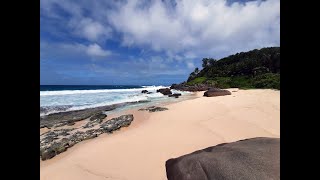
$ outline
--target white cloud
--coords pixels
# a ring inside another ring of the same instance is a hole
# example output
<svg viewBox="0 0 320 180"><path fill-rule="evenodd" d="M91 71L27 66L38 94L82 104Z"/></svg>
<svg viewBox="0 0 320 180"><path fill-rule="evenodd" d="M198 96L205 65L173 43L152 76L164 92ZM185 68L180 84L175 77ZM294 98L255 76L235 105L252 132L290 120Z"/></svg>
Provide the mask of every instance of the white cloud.
<svg viewBox="0 0 320 180"><path fill-rule="evenodd" d="M193 62L186 62L188 68L190 69L194 69L195 67L195 66Z"/></svg>
<svg viewBox="0 0 320 180"><path fill-rule="evenodd" d="M86 51L88 55L93 56L99 56L103 57L107 56L111 54L111 52L103 49L97 44L93 44L88 46Z"/></svg>
<svg viewBox="0 0 320 180"><path fill-rule="evenodd" d="M79 36L87 39L92 42L96 42L102 40L100 39L105 39L111 36L111 32L112 32L111 28L107 26L104 26L100 23L89 18L84 18L79 21L76 19L72 19L69 23L70 28L73 29L74 33Z"/></svg>
<svg viewBox="0 0 320 180"><path fill-rule="evenodd" d="M87 40L91 42L102 42L106 40L111 37L112 29L107 25L106 18L106 12L104 8L105 2L100 1L74 0L41 0L40 10L41 14L59 21L59 26L61 25L67 31L69 35L74 35ZM57 29L52 29L53 32ZM58 26L53 28L59 28ZM63 12L63 14L60 13Z"/></svg>
<svg viewBox="0 0 320 180"><path fill-rule="evenodd" d="M114 28L123 34L123 45L131 46L133 45L144 46L149 46L156 51L170 51L174 53L181 53L191 51L201 57L208 55L227 55L235 52L242 51L273 45L279 45L280 37L280 0L254 1L248 2L244 4L236 3L228 6L225 0L197 0L199 1L184 0L176 1L176 6L170 11L168 7L169 3L158 1L152 1L148 7L139 7L140 1L135 0L131 0L109 13L108 18Z"/></svg>
<svg viewBox="0 0 320 180"><path fill-rule="evenodd" d="M195 52L194 54L192 51L188 51L190 52L186 52L184 55L185 58L190 59L196 58Z"/></svg>
<svg viewBox="0 0 320 180"><path fill-rule="evenodd" d="M94 58L104 57L108 56L112 54L111 51L103 49L99 45L95 43L93 44L87 45L76 43L49 43L45 41L41 41L40 44L40 50L42 57L42 58L46 58L46 56L51 57L63 57L67 59L78 59L75 57L77 57L84 56L82 57L88 56Z"/></svg>
<svg viewBox="0 0 320 180"><path fill-rule="evenodd" d="M47 16L61 20L66 26L66 30L70 33L86 39L92 43L101 43L110 38L114 38L111 33L117 34L117 41L120 36L122 46L139 47L144 49L169 54L172 59L180 59L185 56L196 58L209 57L220 58L227 55L241 51L245 51L266 46L280 46L280 0L261 0L251 1L244 3L236 3L228 4L226 0L179 0L147 1L131 0L127 1L73 0L41 0L41 9ZM57 6L70 16L60 15L61 10L57 11ZM188 56L188 52L192 52L192 56Z"/></svg>

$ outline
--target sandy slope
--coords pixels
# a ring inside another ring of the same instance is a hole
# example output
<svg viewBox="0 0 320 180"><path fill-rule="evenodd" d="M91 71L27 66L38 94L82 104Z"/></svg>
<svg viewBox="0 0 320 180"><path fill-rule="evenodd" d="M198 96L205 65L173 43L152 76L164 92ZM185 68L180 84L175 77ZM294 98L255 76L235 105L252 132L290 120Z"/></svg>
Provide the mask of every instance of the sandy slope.
<svg viewBox="0 0 320 180"><path fill-rule="evenodd" d="M280 137L280 91L270 90L243 90L231 89L231 91L237 90L229 96L215 97L202 97L203 92L198 93L199 98L180 102L165 106L170 109L166 111L152 113L137 111L133 111L135 119L132 125L111 135L104 134L94 139L82 142L78 144L52 159L40 163L41 168L40 170L41 180L50 179L66 179L71 180L75 179L79 180L84 179L115 179L148 180L166 179L165 166L165 160L192 152L199 149L225 142L229 142L252 137Z"/></svg>

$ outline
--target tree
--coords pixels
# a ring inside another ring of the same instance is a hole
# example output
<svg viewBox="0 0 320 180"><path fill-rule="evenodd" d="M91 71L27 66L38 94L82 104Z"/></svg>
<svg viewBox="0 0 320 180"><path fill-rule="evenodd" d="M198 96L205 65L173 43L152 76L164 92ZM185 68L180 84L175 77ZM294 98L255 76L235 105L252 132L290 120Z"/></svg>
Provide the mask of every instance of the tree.
<svg viewBox="0 0 320 180"><path fill-rule="evenodd" d="M218 61L212 58L210 58L209 61L209 66L214 66L216 63Z"/></svg>
<svg viewBox="0 0 320 180"><path fill-rule="evenodd" d="M199 70L197 66L194 71L195 74L198 74L199 72Z"/></svg>
<svg viewBox="0 0 320 180"><path fill-rule="evenodd" d="M202 61L203 62L202 65L203 68L207 68L211 66L214 66L217 60L216 60L212 58L203 58Z"/></svg>
<svg viewBox="0 0 320 180"><path fill-rule="evenodd" d="M202 62L202 67L204 68L208 67L209 63L209 59L207 58L203 58L202 60L203 64Z"/></svg>

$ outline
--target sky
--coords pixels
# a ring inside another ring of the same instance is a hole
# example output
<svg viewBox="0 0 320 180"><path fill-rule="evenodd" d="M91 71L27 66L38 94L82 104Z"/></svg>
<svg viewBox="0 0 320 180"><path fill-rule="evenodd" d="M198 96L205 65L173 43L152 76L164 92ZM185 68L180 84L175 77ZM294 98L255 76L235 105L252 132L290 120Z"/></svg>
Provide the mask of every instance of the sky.
<svg viewBox="0 0 320 180"><path fill-rule="evenodd" d="M40 0L40 85L168 85L185 81L196 66L201 69L202 59L208 57L219 59L238 52L243 52L264 47L280 46L280 0L161 0Z"/></svg>

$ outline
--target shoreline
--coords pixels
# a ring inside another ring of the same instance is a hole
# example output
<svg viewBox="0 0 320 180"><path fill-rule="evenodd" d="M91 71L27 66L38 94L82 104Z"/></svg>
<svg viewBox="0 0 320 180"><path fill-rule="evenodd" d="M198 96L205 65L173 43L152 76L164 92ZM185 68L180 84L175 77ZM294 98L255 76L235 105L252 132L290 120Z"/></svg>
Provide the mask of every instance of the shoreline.
<svg viewBox="0 0 320 180"><path fill-rule="evenodd" d="M196 98L194 93L185 95L181 98L177 99L172 99L176 101L171 101L171 99L164 99L160 102L155 102L147 104L144 103L139 106L130 106L131 103L125 103L86 109L78 111L62 112L50 115L47 117L40 117L40 159L44 161L51 159L73 147L75 145L83 141L95 138L105 133L110 134L116 131L124 128L130 126L133 119L146 119L150 116L149 113L166 110L168 109L162 107L152 106L150 105L158 105L163 106L191 99ZM44 127L44 123L51 124Z"/></svg>
<svg viewBox="0 0 320 180"><path fill-rule="evenodd" d="M181 97L176 99L172 98L167 99L163 99L159 102L155 101L144 101L128 102L109 105L83 109L79 110L74 110L57 112L46 115L40 115L40 131L46 131L52 128L57 128L63 126L74 126L71 124L78 123L81 121L86 120L91 116L95 114L103 112L107 115L118 114L128 110L133 109L143 108L148 106L161 105L159 106L178 102L194 98L194 93L186 94Z"/></svg>
<svg viewBox="0 0 320 180"><path fill-rule="evenodd" d="M167 159L177 157L204 148L218 144L248 138L261 136L266 137L280 137L280 91L276 91L268 89L243 90L231 89L232 94L229 96L211 97L202 97L203 91L195 93L193 99L170 103L162 106L169 109L165 111L151 113L146 111L138 111L137 108L121 112L121 115L129 113L134 115L134 119L129 127L125 127L111 134L101 134L99 137L81 142L77 144L73 147L51 159L44 161L40 161L40 173L41 179L103 179L107 177L110 179L166 179L165 172L164 163ZM115 117L119 114L107 115L107 119Z"/></svg>

